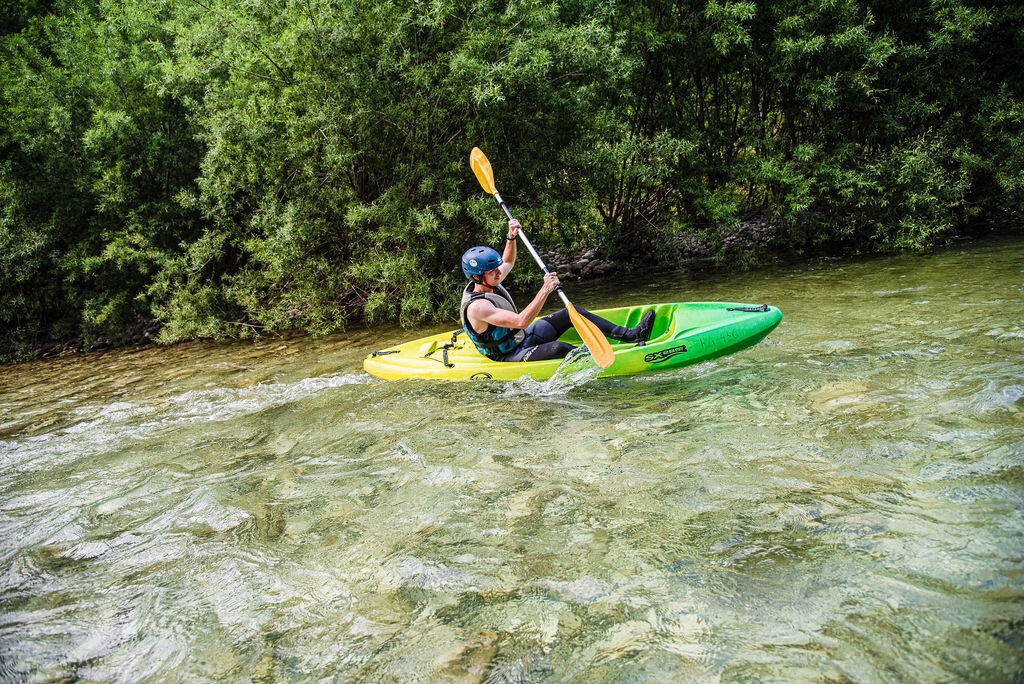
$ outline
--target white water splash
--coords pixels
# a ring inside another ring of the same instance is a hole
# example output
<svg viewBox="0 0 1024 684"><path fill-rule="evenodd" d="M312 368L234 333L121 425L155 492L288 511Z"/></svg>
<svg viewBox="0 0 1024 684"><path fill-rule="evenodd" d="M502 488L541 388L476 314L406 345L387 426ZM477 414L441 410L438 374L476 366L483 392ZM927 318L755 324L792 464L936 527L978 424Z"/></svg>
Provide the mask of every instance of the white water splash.
<svg viewBox="0 0 1024 684"><path fill-rule="evenodd" d="M347 385L364 383L366 379L360 374L306 378L293 383L258 383L249 387L235 388L217 388L187 391L173 396L142 403L119 402L103 407L93 419L68 428L68 432L80 431L96 425L123 422L138 423L140 418L153 417L162 426L192 422L219 422L295 402L329 389Z"/></svg>
<svg viewBox="0 0 1024 684"><path fill-rule="evenodd" d="M0 466L26 465L40 454L49 453L57 462L66 457L76 457L106 451L112 439L145 440L165 428L182 424L223 422L299 401L333 388L355 384L364 384L370 379L361 373L308 378L292 383L261 383L241 388L218 388L188 391L168 397L137 402L121 401L100 406L88 405L74 411L83 419L68 426L21 440L0 441Z"/></svg>
<svg viewBox="0 0 1024 684"><path fill-rule="evenodd" d="M241 389L221 388L185 392L168 400L174 414L174 422L208 421L213 422L228 420L235 417L295 402L325 390L346 385L366 383L367 378L361 374L351 374L322 377L307 378L294 383L261 383Z"/></svg>
<svg viewBox="0 0 1024 684"><path fill-rule="evenodd" d="M584 384L600 375L603 369L596 363L586 346L582 345L569 353L550 378L540 381L534 379L528 376L524 376L510 384L505 395L519 395L524 394L535 397L562 396L566 394L571 390Z"/></svg>

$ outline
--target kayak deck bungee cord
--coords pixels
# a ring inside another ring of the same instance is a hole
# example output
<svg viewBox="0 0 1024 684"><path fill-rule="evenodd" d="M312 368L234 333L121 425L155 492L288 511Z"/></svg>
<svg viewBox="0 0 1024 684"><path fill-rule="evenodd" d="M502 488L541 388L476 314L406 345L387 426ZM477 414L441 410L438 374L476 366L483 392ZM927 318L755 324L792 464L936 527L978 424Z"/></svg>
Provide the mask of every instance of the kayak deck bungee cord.
<svg viewBox="0 0 1024 684"><path fill-rule="evenodd" d="M624 375L672 369L707 361L745 349L761 341L781 322L782 312L774 306L719 302L687 302L625 307L593 311L597 315L623 327L634 327L646 312L653 309L656 315L652 333L646 344L610 342L614 362L601 372L601 376ZM498 362L483 356L461 330L425 337L371 353L364 361L364 369L371 375L388 380L419 378L447 380L513 380L525 376L538 380L549 379L564 360L560 359L516 362ZM583 342L573 327L559 339L575 346Z"/></svg>

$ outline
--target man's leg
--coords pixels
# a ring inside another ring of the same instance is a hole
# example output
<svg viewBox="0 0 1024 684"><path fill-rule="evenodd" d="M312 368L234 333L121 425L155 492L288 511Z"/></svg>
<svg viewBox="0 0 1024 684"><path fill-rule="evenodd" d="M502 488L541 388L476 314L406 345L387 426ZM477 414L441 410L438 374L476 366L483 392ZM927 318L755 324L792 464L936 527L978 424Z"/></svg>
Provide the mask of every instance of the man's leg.
<svg viewBox="0 0 1024 684"><path fill-rule="evenodd" d="M544 342L536 345L527 347L524 339L524 344L519 346L510 354L502 360L510 362L521 361L535 361L564 358L574 347L568 343L557 341Z"/></svg>
<svg viewBox="0 0 1024 684"><path fill-rule="evenodd" d="M578 313L592 322L606 337L623 342L635 342L646 341L649 337L653 328L654 312L650 310L636 327L630 328L619 326L580 307L575 307ZM556 340L573 325L566 308L538 320L527 329L528 338L532 333L544 341Z"/></svg>

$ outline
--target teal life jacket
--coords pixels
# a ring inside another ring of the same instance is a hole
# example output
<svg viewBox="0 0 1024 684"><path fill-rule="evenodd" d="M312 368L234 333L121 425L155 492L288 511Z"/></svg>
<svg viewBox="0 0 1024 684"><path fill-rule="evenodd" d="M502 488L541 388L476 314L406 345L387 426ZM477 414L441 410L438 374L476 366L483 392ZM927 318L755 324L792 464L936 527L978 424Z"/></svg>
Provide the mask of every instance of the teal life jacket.
<svg viewBox="0 0 1024 684"><path fill-rule="evenodd" d="M476 283L470 282L464 291L462 298L460 316L467 335L481 354L493 360L500 361L520 344L525 337L525 331L520 329L513 329L489 324L486 330L482 333L477 333L471 325L466 312L471 303L481 298L486 299L497 307L515 313L519 313L511 296L503 286L498 285L495 293L485 293L473 292Z"/></svg>

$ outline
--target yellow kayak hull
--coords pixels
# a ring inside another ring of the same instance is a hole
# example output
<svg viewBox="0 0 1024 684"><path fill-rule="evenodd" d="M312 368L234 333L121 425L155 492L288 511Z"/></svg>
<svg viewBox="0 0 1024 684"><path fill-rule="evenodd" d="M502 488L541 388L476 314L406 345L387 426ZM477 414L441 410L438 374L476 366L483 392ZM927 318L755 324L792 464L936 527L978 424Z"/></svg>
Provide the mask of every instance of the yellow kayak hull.
<svg viewBox="0 0 1024 684"><path fill-rule="evenodd" d="M601 376L626 375L676 368L706 361L750 347L768 335L781 321L782 313L778 308L766 305L717 302L670 303L599 310L594 313L619 325L629 327L635 326L649 309L656 312L653 333L645 346L611 341L615 359L612 365L601 372ZM419 378L443 380L514 380L526 375L540 381L550 378L563 361L559 359L521 362L496 362L479 353L463 332L452 343L454 331L426 337L374 352L364 360L364 369L371 375L388 380ZM581 344L580 336L571 328L559 339L574 345Z"/></svg>

